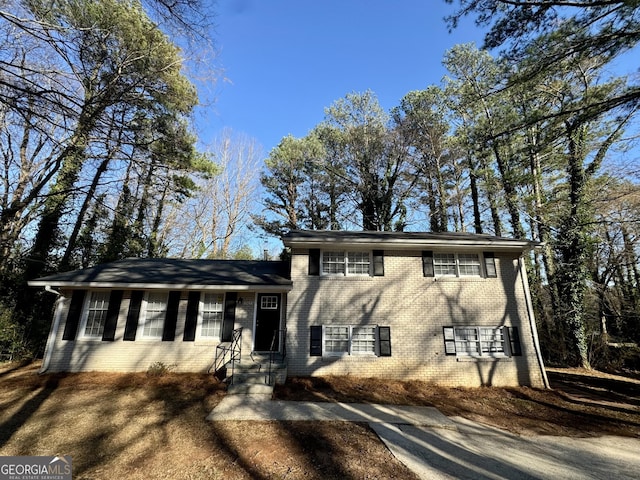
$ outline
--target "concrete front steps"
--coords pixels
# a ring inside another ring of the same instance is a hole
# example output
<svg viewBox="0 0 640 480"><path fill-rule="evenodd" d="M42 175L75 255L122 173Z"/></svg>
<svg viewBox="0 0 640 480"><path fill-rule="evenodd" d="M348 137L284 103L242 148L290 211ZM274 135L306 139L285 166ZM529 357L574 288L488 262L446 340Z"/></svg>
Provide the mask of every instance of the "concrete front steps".
<svg viewBox="0 0 640 480"><path fill-rule="evenodd" d="M272 395L275 384L282 384L286 381L287 373L287 367L286 360L279 355L274 356L274 362L271 366L271 375L269 375L269 355L259 354L253 353L251 356L243 357L240 362L236 362L233 368L233 375L231 365L227 365L227 373L228 377L225 381L229 382L229 386L227 390L227 394L257 394Z"/></svg>

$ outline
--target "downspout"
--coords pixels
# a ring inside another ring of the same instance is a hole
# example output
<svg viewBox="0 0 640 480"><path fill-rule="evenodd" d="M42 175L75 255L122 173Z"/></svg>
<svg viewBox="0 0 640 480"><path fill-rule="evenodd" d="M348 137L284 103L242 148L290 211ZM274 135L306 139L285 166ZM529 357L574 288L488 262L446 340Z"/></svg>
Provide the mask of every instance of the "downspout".
<svg viewBox="0 0 640 480"><path fill-rule="evenodd" d="M55 303L55 314L49 334L44 353L42 366L38 373L43 374L48 370L54 348L55 339L56 339L59 327L61 316L61 312L60 303L65 299L64 295L50 286L46 284L45 289L46 292L52 293L58 296Z"/></svg>
<svg viewBox="0 0 640 480"><path fill-rule="evenodd" d="M525 296L527 312L535 350L545 389L550 387L541 353L534 313L526 271L526 265L525 267L523 256L519 256L518 262L522 284Z"/></svg>

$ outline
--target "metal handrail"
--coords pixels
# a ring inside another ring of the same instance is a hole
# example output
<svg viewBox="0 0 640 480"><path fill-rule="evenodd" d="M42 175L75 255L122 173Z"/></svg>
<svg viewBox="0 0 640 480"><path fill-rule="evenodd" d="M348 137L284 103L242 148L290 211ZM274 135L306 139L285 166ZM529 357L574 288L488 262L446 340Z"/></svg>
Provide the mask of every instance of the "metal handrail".
<svg viewBox="0 0 640 480"><path fill-rule="evenodd" d="M241 342L243 328L241 327L233 330L231 342L217 345L216 350L216 354L213 367L214 373L216 373L225 365L229 362L231 362L231 383L233 385L236 359L240 364L241 358L241 351L242 347ZM228 361L226 359L228 353L230 353L230 357Z"/></svg>
<svg viewBox="0 0 640 480"><path fill-rule="evenodd" d="M267 384L271 386L272 380L272 366L274 362L274 358L276 353L281 354L283 361L286 357L286 329L278 329L274 331L272 339L270 351L269 356L269 364L267 380ZM279 341L278 348L278 352L275 351L276 339L280 340Z"/></svg>

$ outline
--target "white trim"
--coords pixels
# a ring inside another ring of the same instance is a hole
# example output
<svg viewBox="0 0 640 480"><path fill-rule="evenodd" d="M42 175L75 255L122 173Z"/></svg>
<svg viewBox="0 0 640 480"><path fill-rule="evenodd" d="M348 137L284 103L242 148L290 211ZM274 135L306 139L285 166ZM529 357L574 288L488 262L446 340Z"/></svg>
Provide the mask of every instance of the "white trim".
<svg viewBox="0 0 640 480"><path fill-rule="evenodd" d="M320 276L333 277L369 277L373 276L373 255L372 250L369 250L358 248L347 249L343 248L327 248L320 251ZM369 258L368 269L368 273L353 273L349 272L349 253L367 254ZM343 255L343 264L344 270L343 272L329 273L324 272L324 257L325 253L337 253Z"/></svg>
<svg viewBox="0 0 640 480"><path fill-rule="evenodd" d="M164 294L164 315L162 323L163 329L165 324L168 306L169 295L169 291L157 291L155 292L145 291L141 305L136 334L136 341L140 340L145 341L153 341L162 340L162 332L158 335L151 336L147 335L144 335L144 329L146 322L148 298L151 293L158 294Z"/></svg>
<svg viewBox="0 0 640 480"><path fill-rule="evenodd" d="M201 285L185 284L147 283L107 282L88 282L66 281L34 280L28 282L28 286L38 287L55 286L59 288L79 288L83 289L100 288L106 288L130 290L173 290L190 291L194 290L207 291L252 291L285 293L291 291L293 285L288 285L284 286L280 285L263 286L255 285L209 285L205 284Z"/></svg>
<svg viewBox="0 0 640 480"><path fill-rule="evenodd" d="M50 329L43 358L43 362L39 372L40 374L44 373L48 370L51 360L61 320L63 306L65 301L68 300L70 305L71 299L65 297L60 294L55 302L55 313L54 320Z"/></svg>
<svg viewBox="0 0 640 480"><path fill-rule="evenodd" d="M259 295L265 293L269 294L272 292L256 291L254 297L253 322L252 349L251 347L252 352L263 352L262 350L258 351L256 349L257 325L257 315L260 308L259 299ZM281 292L276 292L280 295L279 304L279 309L278 330L282 329L284 312L284 308L283 295ZM282 345L279 345L279 350L282 351Z"/></svg>
<svg viewBox="0 0 640 480"><path fill-rule="evenodd" d="M217 336L203 336L202 333L204 306L204 299L205 295L210 294L215 294L212 292L201 292L201 293L198 305L198 310L195 341L205 342L210 341L220 341L224 321L225 305L226 295L223 293L217 293L222 296L222 299L221 305L222 307L221 312L222 314L220 322L220 326Z"/></svg>
<svg viewBox="0 0 640 480"><path fill-rule="evenodd" d="M526 308L532 334L532 338L537 359L545 388L550 388L550 384L547 375L542 356L538 337L537 333L537 329L531 297L526 268L523 257L518 257L518 268L524 292Z"/></svg>
<svg viewBox="0 0 640 480"><path fill-rule="evenodd" d="M362 357L379 357L379 332L377 324L354 325L350 324L322 324L322 357L345 357L349 356ZM374 352L354 352L352 347L353 341L353 329L356 328L366 328L364 327L373 328L375 337L374 344ZM347 351L331 352L326 351L326 328L348 328Z"/></svg>
<svg viewBox="0 0 640 480"><path fill-rule="evenodd" d="M76 336L76 340L101 340L104 333L104 327L106 324L106 318L109 306L111 291L107 290L94 290L96 289L86 291L80 318L78 330ZM92 296L94 294L106 294L106 307L103 328L103 332L98 335L87 335L86 330Z"/></svg>

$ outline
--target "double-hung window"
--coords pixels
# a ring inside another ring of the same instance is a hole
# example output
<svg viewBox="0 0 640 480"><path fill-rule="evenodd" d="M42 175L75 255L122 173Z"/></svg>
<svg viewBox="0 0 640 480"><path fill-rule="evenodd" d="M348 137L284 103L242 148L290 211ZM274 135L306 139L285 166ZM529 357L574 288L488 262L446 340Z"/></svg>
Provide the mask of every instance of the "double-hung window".
<svg viewBox="0 0 640 480"><path fill-rule="evenodd" d="M433 254L433 262L434 272L436 276L454 276L458 277L467 276L473 276L477 277L481 276L481 268L479 255L474 253L436 253Z"/></svg>
<svg viewBox="0 0 640 480"><path fill-rule="evenodd" d="M520 345L518 333L516 327L490 326L456 326L454 327L444 327L444 332L445 354L450 355L473 357L502 357L514 355L520 355Z"/></svg>
<svg viewBox="0 0 640 480"><path fill-rule="evenodd" d="M356 251L324 251L322 254L322 261L321 263L323 275L370 275L371 257L370 252Z"/></svg>
<svg viewBox="0 0 640 480"><path fill-rule="evenodd" d="M200 337L207 338L219 338L221 330L224 306L223 300L224 298L222 294L214 293L205 293L201 299L201 306L200 310L201 314L201 322Z"/></svg>
<svg viewBox="0 0 640 480"><path fill-rule="evenodd" d="M101 338L103 334L106 320L109 303L110 293L109 291L91 291L87 298L83 320L83 324L82 333L84 337L91 338Z"/></svg>
<svg viewBox="0 0 640 480"><path fill-rule="evenodd" d="M147 292L144 305L144 318L141 325L142 338L155 339L160 339L162 338L167 308L167 302L168 296L167 292Z"/></svg>
<svg viewBox="0 0 640 480"><path fill-rule="evenodd" d="M329 356L350 355L376 355L377 349L377 326L324 325L323 328L323 353Z"/></svg>

